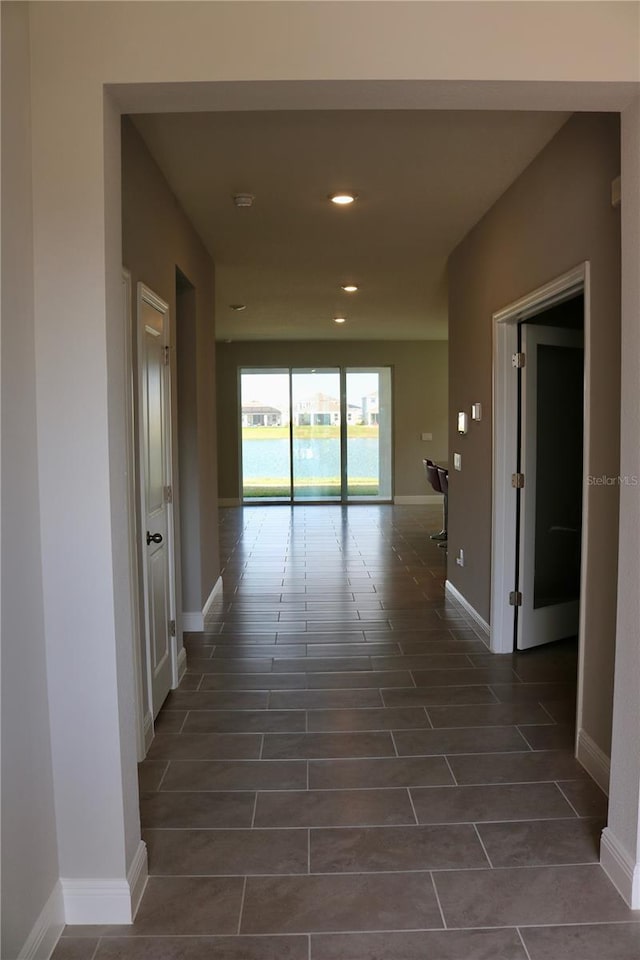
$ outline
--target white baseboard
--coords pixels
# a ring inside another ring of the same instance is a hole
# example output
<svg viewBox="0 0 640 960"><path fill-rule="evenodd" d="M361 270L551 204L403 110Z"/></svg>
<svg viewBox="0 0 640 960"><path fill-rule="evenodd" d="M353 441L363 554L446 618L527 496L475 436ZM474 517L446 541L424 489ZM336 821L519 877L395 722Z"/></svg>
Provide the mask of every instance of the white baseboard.
<svg viewBox="0 0 640 960"><path fill-rule="evenodd" d="M154 737L154 726L152 713L148 710L145 714L143 720L143 729L145 756L146 756Z"/></svg>
<svg viewBox="0 0 640 960"><path fill-rule="evenodd" d="M77 925L128 924L132 923L146 885L148 874L146 845L141 841L125 879L60 879L63 893L65 920L68 925Z"/></svg>
<svg viewBox="0 0 640 960"><path fill-rule="evenodd" d="M188 632L202 632L204 628L204 621L203 614L199 611L183 611L182 616L182 621L183 631Z"/></svg>
<svg viewBox="0 0 640 960"><path fill-rule="evenodd" d="M65 926L65 919L63 895L61 885L57 880L52 892L18 955L17 960L49 960Z"/></svg>
<svg viewBox="0 0 640 960"><path fill-rule="evenodd" d="M443 499L442 495L435 494L433 495L418 495L394 496L393 501L395 505L442 505Z"/></svg>
<svg viewBox="0 0 640 960"><path fill-rule="evenodd" d="M610 769L610 759L587 733L582 728L578 730L576 758L608 797L609 791Z"/></svg>
<svg viewBox="0 0 640 960"><path fill-rule="evenodd" d="M481 639L489 645L491 632L490 624L486 622L469 602L457 589L449 580L445 580L445 594L456 603L461 606L474 623L478 633L481 635Z"/></svg>
<svg viewBox="0 0 640 960"><path fill-rule="evenodd" d="M239 498L218 498L218 507L236 507L242 505L242 500Z"/></svg>
<svg viewBox="0 0 640 960"><path fill-rule="evenodd" d="M178 684L181 682L187 670L187 654L186 650L183 646L178 653L177 660L177 676Z"/></svg>
<svg viewBox="0 0 640 960"><path fill-rule="evenodd" d="M600 862L604 871L630 907L635 910L640 909L640 863L635 863L633 858L619 842L608 826L602 833L600 856Z"/></svg>
<svg viewBox="0 0 640 960"><path fill-rule="evenodd" d="M222 600L223 590L223 583L222 578L220 575L216 581L212 590L203 607L202 614L203 622L215 602Z"/></svg>
<svg viewBox="0 0 640 960"><path fill-rule="evenodd" d="M140 841L135 855L127 873L127 880L130 889L131 903L131 920L135 919L148 879L148 860L146 844L142 841Z"/></svg>

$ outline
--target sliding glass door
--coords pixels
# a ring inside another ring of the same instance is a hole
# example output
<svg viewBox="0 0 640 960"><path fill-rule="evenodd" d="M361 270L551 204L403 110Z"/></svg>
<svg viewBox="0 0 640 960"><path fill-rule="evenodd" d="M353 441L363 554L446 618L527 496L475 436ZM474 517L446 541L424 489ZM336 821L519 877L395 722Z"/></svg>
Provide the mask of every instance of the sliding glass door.
<svg viewBox="0 0 640 960"><path fill-rule="evenodd" d="M289 369L242 369L240 373L242 494L244 500L265 502L291 499L290 392Z"/></svg>
<svg viewBox="0 0 640 960"><path fill-rule="evenodd" d="M291 373L292 397L292 466L293 500L298 501L340 501L342 497L341 442L342 420L340 394L340 369L310 369L293 369Z"/></svg>
<svg viewBox="0 0 640 960"><path fill-rule="evenodd" d="M392 498L391 367L373 368L347 368L345 372L347 405L346 426L346 499L351 500L378 500L387 501Z"/></svg>
<svg viewBox="0 0 640 960"><path fill-rule="evenodd" d="M245 368L240 371L242 458L242 494L244 502L324 502L387 501L392 500L391 371L389 367L352 367L348 368Z"/></svg>

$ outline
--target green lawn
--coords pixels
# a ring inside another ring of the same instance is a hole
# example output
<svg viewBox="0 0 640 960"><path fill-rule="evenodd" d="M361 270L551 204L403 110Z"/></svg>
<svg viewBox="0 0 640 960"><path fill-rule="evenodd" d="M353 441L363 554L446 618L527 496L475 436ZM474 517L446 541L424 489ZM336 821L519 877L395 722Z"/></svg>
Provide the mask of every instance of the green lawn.
<svg viewBox="0 0 640 960"><path fill-rule="evenodd" d="M266 498L287 498L291 495L289 485L276 480L267 478L243 486L243 497L255 499ZM332 480L310 478L303 483L296 484L296 489L307 499L321 499L329 497L340 497L341 491L340 482L337 478ZM374 479L364 479L357 479L348 485L348 496L377 496L379 492L378 482Z"/></svg>
<svg viewBox="0 0 640 960"><path fill-rule="evenodd" d="M279 427L242 427L242 440L265 440L288 439L289 435L289 426ZM306 426L304 427L293 427L294 439L319 439L340 438L340 431L338 426ZM348 425L347 434L349 438L363 437L368 438L376 438L378 434L378 426L356 426Z"/></svg>

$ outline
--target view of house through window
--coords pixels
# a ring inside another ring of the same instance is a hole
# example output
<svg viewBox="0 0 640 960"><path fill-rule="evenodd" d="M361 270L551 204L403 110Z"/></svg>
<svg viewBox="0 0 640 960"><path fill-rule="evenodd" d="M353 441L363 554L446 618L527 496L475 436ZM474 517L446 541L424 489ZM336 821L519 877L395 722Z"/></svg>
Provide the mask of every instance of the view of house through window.
<svg viewBox="0 0 640 960"><path fill-rule="evenodd" d="M271 500L304 501L391 500L391 368L365 368L245 369L240 370L242 455L242 490L244 499L263 502Z"/></svg>

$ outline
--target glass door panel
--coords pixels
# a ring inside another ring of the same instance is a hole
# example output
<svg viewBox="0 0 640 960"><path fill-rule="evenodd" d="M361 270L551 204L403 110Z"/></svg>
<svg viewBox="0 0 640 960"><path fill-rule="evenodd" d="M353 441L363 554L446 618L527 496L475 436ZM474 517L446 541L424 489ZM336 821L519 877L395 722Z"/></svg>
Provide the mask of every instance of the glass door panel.
<svg viewBox="0 0 640 960"><path fill-rule="evenodd" d="M290 395L289 369L274 369L264 370L243 368L240 372L242 456L242 494L245 501L265 502L291 499Z"/></svg>
<svg viewBox="0 0 640 960"><path fill-rule="evenodd" d="M340 369L292 369L291 380L292 414L292 463L293 497L295 501L338 501L342 500Z"/></svg>
<svg viewBox="0 0 640 960"><path fill-rule="evenodd" d="M391 367L374 368L350 368L346 370L346 422L347 445L346 500L392 500L391 389Z"/></svg>

